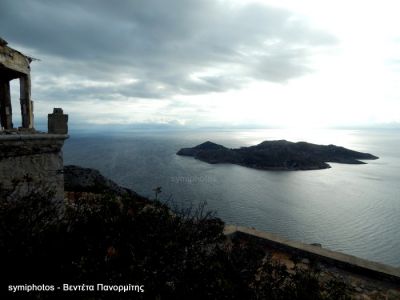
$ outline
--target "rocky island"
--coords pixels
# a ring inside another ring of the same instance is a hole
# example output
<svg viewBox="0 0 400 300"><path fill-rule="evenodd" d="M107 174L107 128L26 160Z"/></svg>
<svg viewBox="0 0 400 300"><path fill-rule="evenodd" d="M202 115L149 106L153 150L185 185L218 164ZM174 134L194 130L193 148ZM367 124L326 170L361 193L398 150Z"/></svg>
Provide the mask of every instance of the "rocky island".
<svg viewBox="0 0 400 300"><path fill-rule="evenodd" d="M304 142L298 142L296 143L284 140L276 140L272 141L266 141L254 146L231 149L215 143L208 141L192 148L183 148L178 151L176 155L189 156L211 164L224 163L230 163L257 169L270 170L313 170L330 168L329 162L351 164L365 164L362 160L370 160L379 158L371 154L359 152L333 145L320 145Z"/></svg>

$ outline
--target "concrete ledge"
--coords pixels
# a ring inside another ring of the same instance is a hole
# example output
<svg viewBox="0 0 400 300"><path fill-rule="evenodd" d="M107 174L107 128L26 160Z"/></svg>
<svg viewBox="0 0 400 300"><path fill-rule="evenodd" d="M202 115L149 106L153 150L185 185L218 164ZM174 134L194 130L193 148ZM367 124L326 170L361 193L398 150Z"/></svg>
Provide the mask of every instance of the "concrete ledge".
<svg viewBox="0 0 400 300"><path fill-rule="evenodd" d="M55 134L39 133L36 133L32 134L0 134L0 142L5 141L26 140L56 140L56 139L60 140L64 140L69 138L69 135L65 134Z"/></svg>
<svg viewBox="0 0 400 300"><path fill-rule="evenodd" d="M400 283L400 269L379 263L370 261L346 254L299 242L289 240L273 234L245 227L233 225L226 225L224 231L224 235L234 237L255 239L262 243L275 249L296 254L313 259L317 259L322 262L353 272L358 273L376 278L388 280L393 282Z"/></svg>
<svg viewBox="0 0 400 300"><path fill-rule="evenodd" d="M0 161L8 158L15 157L29 156L48 153L56 153L60 152L65 140L70 136L62 134L32 133L29 134L12 134L0 135Z"/></svg>

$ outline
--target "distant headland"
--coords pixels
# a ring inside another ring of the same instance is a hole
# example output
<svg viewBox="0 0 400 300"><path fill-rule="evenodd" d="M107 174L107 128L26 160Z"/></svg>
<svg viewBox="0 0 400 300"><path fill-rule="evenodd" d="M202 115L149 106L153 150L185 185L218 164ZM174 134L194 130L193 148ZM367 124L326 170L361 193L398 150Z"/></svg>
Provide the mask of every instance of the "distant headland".
<svg viewBox="0 0 400 300"><path fill-rule="evenodd" d="M254 146L231 149L215 143L208 141L192 148L183 148L178 151L176 155L189 156L211 164L224 163L230 163L257 169L270 170L313 170L330 168L329 162L349 164L365 164L362 160L367 160L378 159L378 157L371 154L354 151L343 147L332 145L320 145L304 142L298 142L296 143L284 140L276 140L272 141L266 141Z"/></svg>

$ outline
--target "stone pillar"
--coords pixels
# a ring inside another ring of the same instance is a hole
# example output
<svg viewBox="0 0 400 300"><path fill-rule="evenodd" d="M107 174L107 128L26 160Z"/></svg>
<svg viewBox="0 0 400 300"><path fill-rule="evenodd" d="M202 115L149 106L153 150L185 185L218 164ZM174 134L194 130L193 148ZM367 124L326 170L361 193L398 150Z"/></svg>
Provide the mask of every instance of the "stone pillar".
<svg viewBox="0 0 400 300"><path fill-rule="evenodd" d="M20 77L20 102L21 106L22 124L22 128L33 128L33 103L31 100L31 82L30 75L24 75Z"/></svg>
<svg viewBox="0 0 400 300"><path fill-rule="evenodd" d="M60 108L54 108L52 114L48 114L48 133L51 134L67 134L68 132L68 115L64 114L62 109Z"/></svg>
<svg viewBox="0 0 400 300"><path fill-rule="evenodd" d="M12 117L12 110L10 92L10 85L9 80L0 78L0 112L1 126L5 129L11 129L13 128Z"/></svg>

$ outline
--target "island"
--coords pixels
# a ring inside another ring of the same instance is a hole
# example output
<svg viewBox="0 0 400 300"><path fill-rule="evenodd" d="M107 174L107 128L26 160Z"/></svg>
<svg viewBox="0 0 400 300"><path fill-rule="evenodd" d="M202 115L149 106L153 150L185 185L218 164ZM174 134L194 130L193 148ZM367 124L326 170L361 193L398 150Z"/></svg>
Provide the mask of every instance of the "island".
<svg viewBox="0 0 400 300"><path fill-rule="evenodd" d="M212 164L225 163L235 164L256 169L269 170L311 170L326 169L331 167L328 162L351 164L365 164L362 160L369 160L378 159L378 157L371 154L354 151L346 148L334 145L320 145L304 142L292 142L284 140L274 140L272 141L265 141L255 146L243 147L235 149L231 149L215 143L208 141L192 148L182 148L176 154L182 156L190 156L202 161Z"/></svg>

